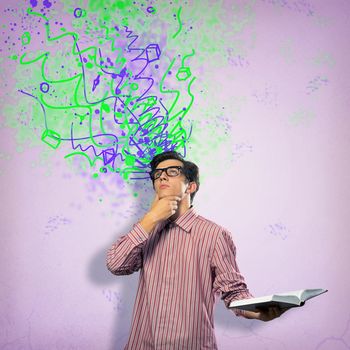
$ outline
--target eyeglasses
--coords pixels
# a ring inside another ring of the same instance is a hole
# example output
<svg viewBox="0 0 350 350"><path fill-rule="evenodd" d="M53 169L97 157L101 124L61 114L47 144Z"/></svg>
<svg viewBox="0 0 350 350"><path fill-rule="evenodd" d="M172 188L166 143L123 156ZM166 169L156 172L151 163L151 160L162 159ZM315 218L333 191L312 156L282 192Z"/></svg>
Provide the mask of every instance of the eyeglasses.
<svg viewBox="0 0 350 350"><path fill-rule="evenodd" d="M171 167L163 168L159 168L152 170L154 171L149 172L150 176L153 181L161 177L161 176L164 170L166 172L167 176L171 177L175 177L179 175L182 170L183 172L183 167L179 166L169 166Z"/></svg>

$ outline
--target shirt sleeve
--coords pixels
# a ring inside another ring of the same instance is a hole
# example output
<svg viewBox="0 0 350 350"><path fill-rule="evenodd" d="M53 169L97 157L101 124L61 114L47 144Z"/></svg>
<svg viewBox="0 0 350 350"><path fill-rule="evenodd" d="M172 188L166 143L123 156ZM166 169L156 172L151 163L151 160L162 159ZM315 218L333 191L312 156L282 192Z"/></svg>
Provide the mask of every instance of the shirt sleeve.
<svg viewBox="0 0 350 350"><path fill-rule="evenodd" d="M243 276L240 272L236 262L236 248L229 232L223 230L218 237L215 246L212 259L212 267L214 275L213 289L214 293L221 294L221 297L227 308L231 301L241 299L252 298L253 296L248 289ZM244 311L237 309L230 309L238 316L244 316Z"/></svg>
<svg viewBox="0 0 350 350"><path fill-rule="evenodd" d="M123 236L115 243L110 247L107 253L107 267L110 272L116 275L127 275L139 270L142 266L143 260L143 256L142 249L149 235L138 222L129 233Z"/></svg>

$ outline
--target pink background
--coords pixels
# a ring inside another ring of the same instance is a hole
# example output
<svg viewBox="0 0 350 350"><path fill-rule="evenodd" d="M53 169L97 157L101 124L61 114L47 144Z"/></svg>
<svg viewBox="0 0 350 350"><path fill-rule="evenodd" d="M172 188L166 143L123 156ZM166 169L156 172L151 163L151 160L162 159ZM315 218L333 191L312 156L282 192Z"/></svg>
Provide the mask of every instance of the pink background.
<svg viewBox="0 0 350 350"><path fill-rule="evenodd" d="M200 165L202 177L201 187L193 203L200 214L226 227L231 231L238 250L237 261L252 293L257 296L304 288L327 288L330 292L308 302L303 308L291 310L279 319L266 323L238 318L225 309L223 303L218 299L215 314L217 340L220 349L302 349L341 350L350 348L350 276L349 272L350 180L349 61L350 5L348 1L309 1L314 11L313 16L280 5L282 1L253 1L254 19L250 28L253 34L244 60L239 61L237 57L218 67L214 56L194 65L199 77L194 87L195 103L191 111L195 135L203 136L203 130L195 129L203 120L203 108L220 109L220 116L212 114L213 124L205 126L209 131L221 117L226 118L229 134L225 142L205 153L193 143L188 156ZM123 183L116 175L92 179L90 173L76 172L59 151L48 150L44 144L16 153L15 130L7 128L2 121L0 159L1 163L0 308L0 349L49 349L120 350L127 340L139 273L123 277L115 277L106 270L105 257L108 247L143 215L152 198L151 184L147 182L142 190L133 183ZM5 72L7 86L2 82L2 94L17 98L13 77L14 63L10 63ZM318 77L327 77L327 84L314 80ZM234 13L227 13L228 22Z"/></svg>

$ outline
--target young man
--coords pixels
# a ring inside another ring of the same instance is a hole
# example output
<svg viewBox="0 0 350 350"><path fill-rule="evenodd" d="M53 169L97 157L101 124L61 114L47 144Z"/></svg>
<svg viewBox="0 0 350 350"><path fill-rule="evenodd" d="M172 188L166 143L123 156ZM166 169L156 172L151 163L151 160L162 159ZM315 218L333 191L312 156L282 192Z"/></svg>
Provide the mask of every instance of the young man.
<svg viewBox="0 0 350 350"><path fill-rule="evenodd" d="M177 152L166 152L153 157L150 174L155 192L155 198L150 209L128 234L121 237L107 252L107 268L115 275L130 274L140 269L139 284L133 314L131 332L125 349L145 350L162 349L186 349L190 350L217 349L214 331L213 310L216 294L220 294L226 306L233 300L252 297L235 261L236 249L229 231L197 214L191 203L199 187L199 169L194 163L184 160ZM283 312L276 308L272 308L266 311L254 312L234 310L236 315L264 321L268 321L280 316Z"/></svg>

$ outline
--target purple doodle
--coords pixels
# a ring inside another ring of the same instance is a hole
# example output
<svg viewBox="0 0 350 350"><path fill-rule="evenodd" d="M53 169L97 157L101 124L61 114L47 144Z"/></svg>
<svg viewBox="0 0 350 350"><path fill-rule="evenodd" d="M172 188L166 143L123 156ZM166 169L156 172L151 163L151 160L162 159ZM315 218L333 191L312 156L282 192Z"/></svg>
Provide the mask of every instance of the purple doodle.
<svg viewBox="0 0 350 350"><path fill-rule="evenodd" d="M38 3L38 1L36 0L30 0L30 3L32 7L36 7Z"/></svg>
<svg viewBox="0 0 350 350"><path fill-rule="evenodd" d="M147 8L147 12L150 13L155 13L156 11L154 7L150 6L148 7Z"/></svg>
<svg viewBox="0 0 350 350"><path fill-rule="evenodd" d="M279 223L270 224L269 227L269 233L284 240L288 237L287 231L288 233L289 231L285 225L279 222Z"/></svg>
<svg viewBox="0 0 350 350"><path fill-rule="evenodd" d="M81 8L75 8L74 11L74 16L75 18L79 18L82 17L83 11Z"/></svg>
<svg viewBox="0 0 350 350"><path fill-rule="evenodd" d="M50 8L52 5L53 4L49 1L48 0L44 0L43 3L43 4L46 8Z"/></svg>
<svg viewBox="0 0 350 350"><path fill-rule="evenodd" d="M317 77L308 82L308 84L306 88L307 92L308 95L320 89L321 86L327 85L329 81L327 78L319 76L317 76Z"/></svg>
<svg viewBox="0 0 350 350"><path fill-rule="evenodd" d="M40 85L40 89L43 93L47 93L49 90L49 84L45 82L42 82Z"/></svg>

